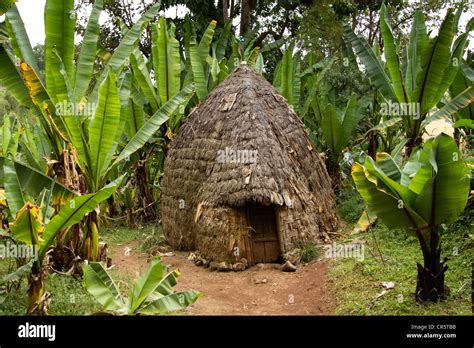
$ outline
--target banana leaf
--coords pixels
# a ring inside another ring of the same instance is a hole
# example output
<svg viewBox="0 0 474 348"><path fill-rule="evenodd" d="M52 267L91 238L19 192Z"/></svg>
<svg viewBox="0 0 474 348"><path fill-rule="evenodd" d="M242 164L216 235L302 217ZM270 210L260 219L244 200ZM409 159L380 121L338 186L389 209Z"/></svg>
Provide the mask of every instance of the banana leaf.
<svg viewBox="0 0 474 348"><path fill-rule="evenodd" d="M82 42L78 58L75 77L74 93L76 100L74 101L78 102L85 96L92 78L98 45L99 33L100 28L99 23L99 18L103 8L103 0L96 0L94 3L91 14L88 21Z"/></svg>
<svg viewBox="0 0 474 348"><path fill-rule="evenodd" d="M115 311L124 310L126 304L120 293L120 291L114 281L110 276L101 263L97 262L91 262L91 263L83 265L84 286L87 290L106 310Z"/></svg>
<svg viewBox="0 0 474 348"><path fill-rule="evenodd" d="M111 150L120 121L120 98L118 93L118 89L116 85L116 76L110 71L99 89L99 102L93 118L91 120L88 128L90 148L90 168L92 179L97 187L99 187L99 183L111 160Z"/></svg>

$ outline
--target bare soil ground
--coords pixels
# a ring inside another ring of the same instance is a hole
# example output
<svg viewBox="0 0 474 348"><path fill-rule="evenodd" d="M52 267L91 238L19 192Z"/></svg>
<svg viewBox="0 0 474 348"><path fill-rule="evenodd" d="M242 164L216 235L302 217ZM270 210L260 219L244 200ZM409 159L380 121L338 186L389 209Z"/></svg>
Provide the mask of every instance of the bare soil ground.
<svg viewBox="0 0 474 348"><path fill-rule="evenodd" d="M256 266L242 272L212 272L205 268L197 266L187 259L189 252L173 252L173 256L162 256L162 261L174 268L179 268L181 273L176 290L194 289L203 293L202 297L193 305L186 310L186 314L193 315L330 315L336 303L330 296L331 291L327 279L328 266L327 262L321 261L313 262L305 266L300 266L295 273L286 273L279 270L278 265L268 264ZM147 255L139 251L139 241L132 241L125 244L111 246L110 250L115 270L121 273L130 275L135 278L146 270L148 266Z"/></svg>

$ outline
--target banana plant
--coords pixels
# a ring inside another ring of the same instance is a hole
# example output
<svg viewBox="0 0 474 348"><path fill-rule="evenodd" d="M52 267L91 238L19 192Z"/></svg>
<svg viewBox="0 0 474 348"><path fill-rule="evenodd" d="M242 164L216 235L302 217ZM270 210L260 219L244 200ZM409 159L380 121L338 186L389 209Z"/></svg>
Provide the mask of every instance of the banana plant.
<svg viewBox="0 0 474 348"><path fill-rule="evenodd" d="M182 105L186 105L193 92L193 86L187 86L159 108L155 107L154 112L114 159L124 128L126 114L131 91L131 79L127 71L126 64L145 26L159 12L160 2L155 4L126 32L120 44L108 60L107 66L97 77L92 77L99 32L98 20L103 6L103 0L98 0L94 4L77 60L74 63L74 27L75 19L72 15L74 8L74 1L47 0L45 10L46 40L45 44L46 66L45 81L35 69L36 63L21 19L15 6L7 13L10 40L16 56L21 59L20 72L15 66L12 55L4 45L0 47L0 62L6 62L0 65L0 80L9 88L19 101L36 112L50 141L56 158L54 170L47 174L60 176L59 181L71 189L85 193L93 193L99 191L107 183L108 175L117 165L143 146L168 118ZM98 256L98 210L88 214L83 224L84 240L80 243L82 258L95 261ZM98 80L92 89L93 80Z"/></svg>
<svg viewBox="0 0 474 348"><path fill-rule="evenodd" d="M365 116L367 106L369 102L366 98L360 99L359 102L353 93L344 111L337 110L335 106L331 103L326 104L316 96L313 98L317 99L318 110L320 110L319 118L316 122L312 123L312 127L317 127L322 139L324 140L323 147L326 153L326 165L332 179L334 188L339 185L340 175L339 161L343 150L348 146L355 133L359 121Z"/></svg>
<svg viewBox="0 0 474 348"><path fill-rule="evenodd" d="M95 193L79 196L71 200L46 224L44 224L41 214L42 209L38 206L27 201L23 206L16 214L16 219L9 227L9 233L18 241L32 247L34 251L34 256L31 271L28 280L29 285L28 290L28 314L46 314L48 294L46 293L44 280L46 272L44 261L47 253L49 249L54 243L56 236L62 231L81 221L84 215L94 211L99 203L108 198L120 184L122 177L105 186L100 190Z"/></svg>
<svg viewBox="0 0 474 348"><path fill-rule="evenodd" d="M104 267L102 263L97 262L93 262L83 265L84 282L84 286L89 293L103 306L106 312L115 315L150 315L163 314L183 309L195 302L202 294L193 290L174 292L172 288L177 284L177 280L180 274L178 270L174 270L166 274L166 267L161 261L159 257L154 257L149 268L132 286L127 297L122 296L118 287L110 275Z"/></svg>
<svg viewBox="0 0 474 348"><path fill-rule="evenodd" d="M321 125L324 137L329 154L330 161L334 166L338 163L340 155L345 147L346 147L354 134L359 121L365 116L364 109L368 106L368 101L364 99L357 101L356 95L353 93L343 113L337 111L334 105L330 103L325 106L321 119Z"/></svg>
<svg viewBox="0 0 474 348"><path fill-rule="evenodd" d="M424 261L423 265L417 264L418 272L417 276L416 297L419 301L435 301L446 296L444 280L447 267L446 263L447 259L441 260L440 230L443 226L454 222L464 209L468 199L470 180L470 172L454 140L444 133L426 141L418 151L412 153L402 170L393 158L386 153L378 153L375 162L371 157L367 156L364 164L355 163L352 168L352 176L357 189L367 204L369 211L374 214L389 228L401 228L416 236L420 245Z"/></svg>
<svg viewBox="0 0 474 348"><path fill-rule="evenodd" d="M404 131L408 141L405 148L405 157L408 158L413 149L422 143L421 137L425 127L430 122L450 115L472 103L474 99L474 90L471 86L460 93L432 115L433 110L444 96L456 77L472 24L468 25L467 32L460 34L454 41L455 25L455 16L450 8L436 37L430 38L427 33L424 16L421 11L416 11L406 51L402 54L393 34L388 13L384 4L381 6L380 19L381 34L384 44L384 50L385 62L373 51L366 40L357 36L349 26L345 26L344 35L345 46L352 48L363 64L371 81L385 99L388 106L385 112L403 123Z"/></svg>
<svg viewBox="0 0 474 348"><path fill-rule="evenodd" d="M293 55L294 47L294 42L284 51L282 60L276 66L273 79L273 85L286 100L292 109L296 112L300 111L301 78L301 69L299 59Z"/></svg>

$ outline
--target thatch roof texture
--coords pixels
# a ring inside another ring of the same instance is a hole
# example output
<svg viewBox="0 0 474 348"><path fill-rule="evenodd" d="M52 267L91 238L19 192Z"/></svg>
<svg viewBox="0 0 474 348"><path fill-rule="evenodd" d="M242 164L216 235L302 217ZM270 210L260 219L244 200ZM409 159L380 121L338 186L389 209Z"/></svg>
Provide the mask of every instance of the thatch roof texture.
<svg viewBox="0 0 474 348"><path fill-rule="evenodd" d="M283 254L306 242L328 239L328 232L336 231L338 222L330 180L323 162L313 148L297 115L291 110L286 101L265 79L246 65L242 65L214 90L209 95L186 119L172 144L165 163L165 172L162 182L162 198L161 209L163 228L168 241L176 248L190 250L197 249L211 259L232 257L229 252L235 244L246 250L245 239L249 234L242 208L252 202L265 205L272 204L278 207L277 216Z"/></svg>

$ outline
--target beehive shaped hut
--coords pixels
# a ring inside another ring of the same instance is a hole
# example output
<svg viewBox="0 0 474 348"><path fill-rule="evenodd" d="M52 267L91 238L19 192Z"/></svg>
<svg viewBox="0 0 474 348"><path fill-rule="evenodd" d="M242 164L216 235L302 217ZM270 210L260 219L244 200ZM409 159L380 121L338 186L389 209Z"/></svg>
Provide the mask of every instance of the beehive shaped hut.
<svg viewBox="0 0 474 348"><path fill-rule="evenodd" d="M232 263L242 258L246 259L250 265L262 262L284 261L292 251L310 242L327 241L331 232L336 231L338 222L331 184L324 164L312 146L298 116L292 111L284 98L261 76L245 64L237 69L206 98L186 119L171 146L166 160L162 185L161 217L165 236L172 246L181 250L197 250L204 259Z"/></svg>

